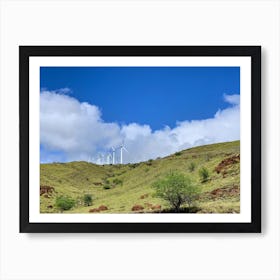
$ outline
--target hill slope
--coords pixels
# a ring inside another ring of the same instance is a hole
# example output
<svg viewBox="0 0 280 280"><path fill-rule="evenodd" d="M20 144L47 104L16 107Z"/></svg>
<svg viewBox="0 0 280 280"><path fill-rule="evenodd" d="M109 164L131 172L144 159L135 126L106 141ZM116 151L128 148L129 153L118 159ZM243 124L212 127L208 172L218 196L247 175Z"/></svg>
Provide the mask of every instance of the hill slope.
<svg viewBox="0 0 280 280"><path fill-rule="evenodd" d="M189 149L176 153L167 157L135 164L117 165L97 165L85 162L56 163L50 164L41 164L40 169L40 184L41 190L40 203L41 213L56 213L60 211L55 207L55 199L62 195L67 195L75 199L76 203L75 207L65 212L70 213L89 213L89 210L94 208L93 212L98 212L97 208L102 205L106 206L101 213L132 213L132 206L139 205L143 207L143 212L152 212L160 206L162 210L169 208L168 204L164 201L154 196L154 191L151 186L154 181L164 176L171 170L176 170L189 176L200 188L202 192L196 203L199 213L238 213L240 210L240 166L239 162L240 146L240 141L229 142L202 146ZM201 183L198 170L202 167L207 168L210 174L209 180L205 183ZM83 195L90 194L93 198L93 206L83 206ZM194 171L189 170L192 162L195 166Z"/></svg>

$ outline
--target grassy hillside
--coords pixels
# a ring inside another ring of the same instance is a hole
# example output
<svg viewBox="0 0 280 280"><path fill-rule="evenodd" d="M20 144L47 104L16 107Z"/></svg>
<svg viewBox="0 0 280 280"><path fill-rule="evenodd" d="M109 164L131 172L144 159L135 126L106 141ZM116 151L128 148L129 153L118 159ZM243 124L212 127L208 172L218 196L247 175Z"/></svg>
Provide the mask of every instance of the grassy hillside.
<svg viewBox="0 0 280 280"><path fill-rule="evenodd" d="M40 171L40 186L41 190L40 201L41 213L55 213L59 212L55 205L56 198L62 195L66 195L74 199L76 204L73 208L63 213L88 213L92 208L91 212L106 213L132 213L132 206L139 205L144 208L140 212L149 212L158 211L159 207L162 211L169 208L168 204L161 199L154 196L154 191L151 184L158 179L163 177L170 171L176 170L189 176L196 185L201 189L201 193L196 203L198 213L238 213L240 209L240 166L239 162L240 146L240 141L229 142L202 146L189 149L176 153L167 157L135 164L117 165L97 165L85 162L56 163L50 164L41 164ZM202 184L199 175L199 168L206 167L210 174L209 180ZM83 206L83 195L90 194L93 198L93 202L92 206ZM192 162L195 166L194 171L189 170ZM105 206L103 211L96 210L101 206Z"/></svg>

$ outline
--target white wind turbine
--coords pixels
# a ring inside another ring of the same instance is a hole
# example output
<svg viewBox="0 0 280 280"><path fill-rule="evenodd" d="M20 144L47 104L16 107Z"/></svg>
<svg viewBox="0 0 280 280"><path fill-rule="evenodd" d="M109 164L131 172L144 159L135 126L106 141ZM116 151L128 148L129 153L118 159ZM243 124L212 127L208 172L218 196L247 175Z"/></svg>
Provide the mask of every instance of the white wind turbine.
<svg viewBox="0 0 280 280"><path fill-rule="evenodd" d="M124 145L124 141L123 141L120 147L120 163L123 164L123 151L124 149L127 153L128 152Z"/></svg>
<svg viewBox="0 0 280 280"><path fill-rule="evenodd" d="M115 164L115 148L113 147L111 147L112 151L112 164Z"/></svg>
<svg viewBox="0 0 280 280"><path fill-rule="evenodd" d="M103 155L100 153L99 152L96 163L100 165L104 164L103 163Z"/></svg>
<svg viewBox="0 0 280 280"><path fill-rule="evenodd" d="M103 165L105 162L105 156L102 152L101 154L101 164Z"/></svg>
<svg viewBox="0 0 280 280"><path fill-rule="evenodd" d="M107 164L109 165L111 162L112 156L109 152L107 155Z"/></svg>

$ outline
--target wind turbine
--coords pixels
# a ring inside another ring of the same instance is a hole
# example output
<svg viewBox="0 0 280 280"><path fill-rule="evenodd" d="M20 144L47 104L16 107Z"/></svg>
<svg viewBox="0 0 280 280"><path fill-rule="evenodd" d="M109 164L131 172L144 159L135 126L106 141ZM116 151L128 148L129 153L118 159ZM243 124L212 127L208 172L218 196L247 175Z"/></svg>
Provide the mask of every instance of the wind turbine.
<svg viewBox="0 0 280 280"><path fill-rule="evenodd" d="M112 151L112 164L115 164L115 148L113 147L111 147Z"/></svg>
<svg viewBox="0 0 280 280"><path fill-rule="evenodd" d="M107 155L107 164L109 165L111 161L112 156L109 152Z"/></svg>
<svg viewBox="0 0 280 280"><path fill-rule="evenodd" d="M99 152L96 163L100 165L102 165L103 159L103 155L100 153Z"/></svg>
<svg viewBox="0 0 280 280"><path fill-rule="evenodd" d="M123 151L124 149L127 153L128 152L124 145L124 141L123 141L120 147L120 163L123 164Z"/></svg>
<svg viewBox="0 0 280 280"><path fill-rule="evenodd" d="M105 156L102 152L101 154L101 164L103 165L105 162Z"/></svg>

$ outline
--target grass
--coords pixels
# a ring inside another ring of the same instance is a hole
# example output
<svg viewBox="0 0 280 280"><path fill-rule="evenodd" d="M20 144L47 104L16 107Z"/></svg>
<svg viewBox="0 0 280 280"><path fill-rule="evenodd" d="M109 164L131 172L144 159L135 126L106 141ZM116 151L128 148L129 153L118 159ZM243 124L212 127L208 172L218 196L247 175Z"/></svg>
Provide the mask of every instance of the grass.
<svg viewBox="0 0 280 280"><path fill-rule="evenodd" d="M226 166L221 172L217 173L215 169L221 161L240 154L239 141L230 142L201 146L181 151L167 157L134 164L118 165L96 165L91 163L83 162L56 163L50 164L41 164L40 169L40 185L54 187L54 191L40 195L40 209L41 213L59 213L59 209L55 208L55 201L58 196L68 196L72 198L76 201L76 205L71 209L63 212L66 213L89 213L90 209L97 208L101 205L105 205L109 209L98 213L132 213L132 207L135 205L140 205L144 207L144 212L153 212L152 205L160 205L163 212L168 210L168 204L164 201L154 196L154 191L151 186L153 182L172 170L176 170L189 176L195 182L202 192L196 203L198 213L239 213L240 209L240 200L239 193L240 177L239 162ZM199 174L200 168L206 168L209 173L209 179L202 184ZM86 194L91 195L93 199L91 206L84 206L83 198ZM189 166L191 162L195 164L195 169L190 171Z"/></svg>

